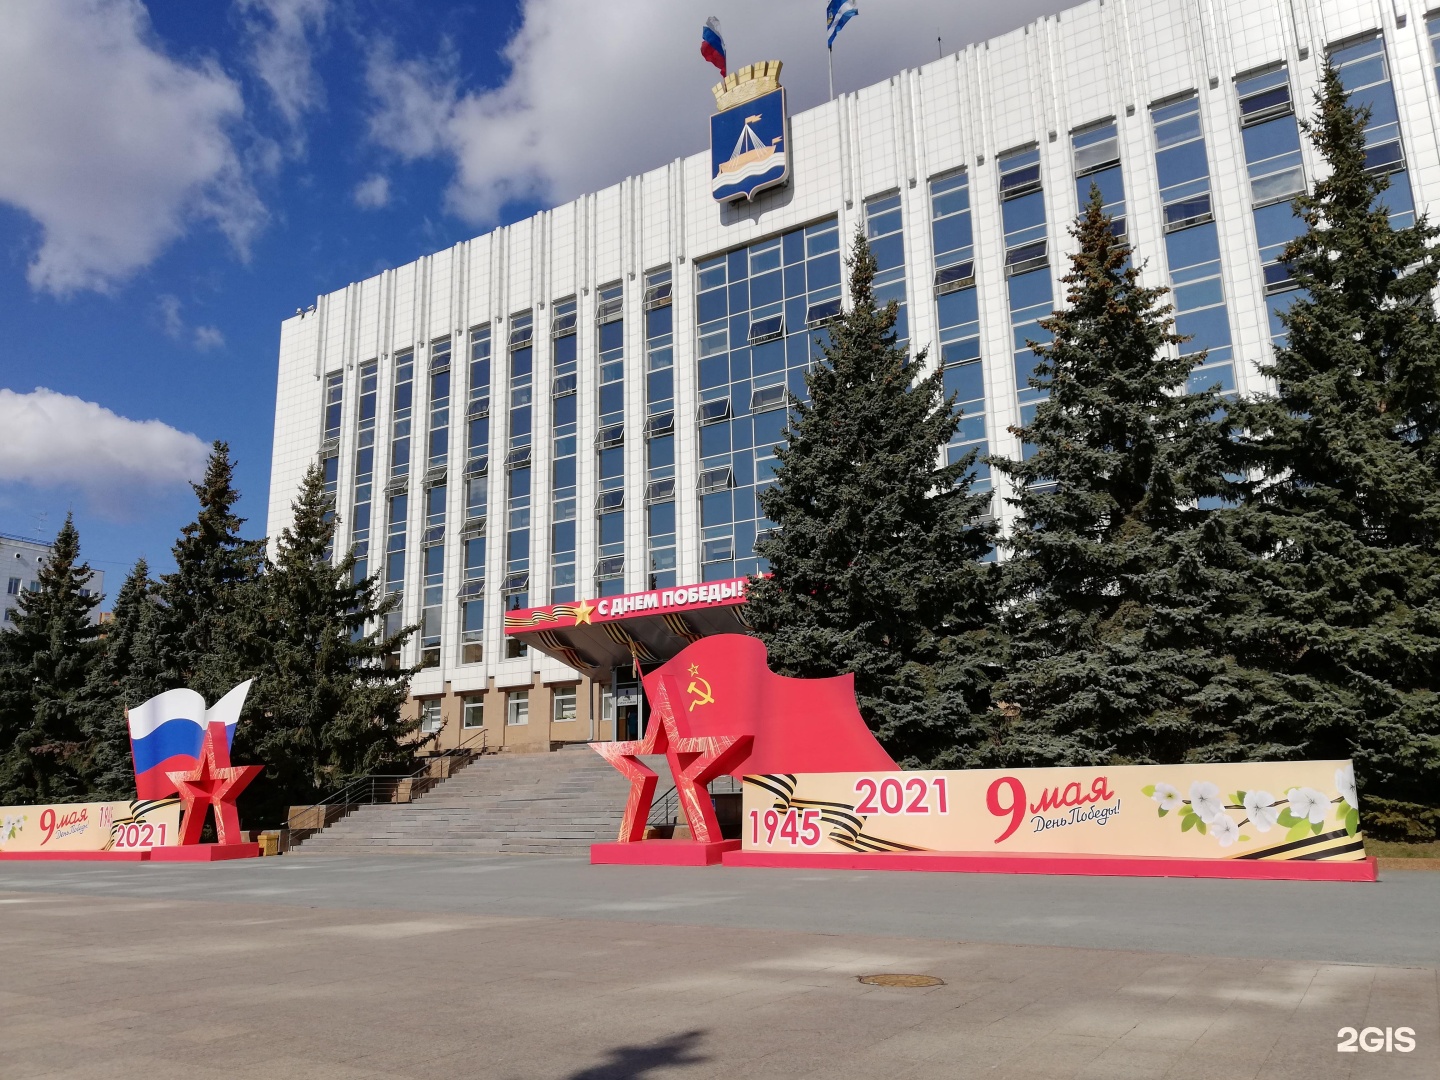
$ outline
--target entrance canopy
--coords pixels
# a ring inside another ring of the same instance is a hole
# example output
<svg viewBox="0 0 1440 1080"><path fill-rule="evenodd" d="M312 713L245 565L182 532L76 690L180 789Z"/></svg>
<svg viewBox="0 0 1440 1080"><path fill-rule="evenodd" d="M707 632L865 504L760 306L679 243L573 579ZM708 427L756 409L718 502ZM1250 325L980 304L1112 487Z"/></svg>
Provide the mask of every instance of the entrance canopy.
<svg viewBox="0 0 1440 1080"><path fill-rule="evenodd" d="M610 673L639 663L649 665L667 661L692 642L714 634L743 632L749 628L742 618L747 579L742 578L510 611L505 615L505 633L593 678L608 678Z"/></svg>

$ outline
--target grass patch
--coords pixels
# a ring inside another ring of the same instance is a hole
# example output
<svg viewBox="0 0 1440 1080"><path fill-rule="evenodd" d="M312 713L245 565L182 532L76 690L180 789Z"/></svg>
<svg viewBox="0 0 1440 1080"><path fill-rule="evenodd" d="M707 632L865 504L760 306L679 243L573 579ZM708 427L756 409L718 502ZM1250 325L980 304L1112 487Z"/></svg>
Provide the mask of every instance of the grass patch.
<svg viewBox="0 0 1440 1080"><path fill-rule="evenodd" d="M1365 842L1365 851L1367 855L1395 858L1440 859L1440 841L1418 843L1371 840L1367 838Z"/></svg>

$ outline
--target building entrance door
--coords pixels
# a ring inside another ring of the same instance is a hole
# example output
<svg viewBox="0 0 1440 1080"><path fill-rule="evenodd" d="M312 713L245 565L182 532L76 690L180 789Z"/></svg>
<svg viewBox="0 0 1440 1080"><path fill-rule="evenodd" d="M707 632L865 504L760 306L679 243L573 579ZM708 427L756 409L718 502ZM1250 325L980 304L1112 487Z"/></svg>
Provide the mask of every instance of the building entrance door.
<svg viewBox="0 0 1440 1080"><path fill-rule="evenodd" d="M638 682L617 683L615 690L615 704L616 736L617 740L634 740L642 737L640 718L641 714L640 707L642 690Z"/></svg>

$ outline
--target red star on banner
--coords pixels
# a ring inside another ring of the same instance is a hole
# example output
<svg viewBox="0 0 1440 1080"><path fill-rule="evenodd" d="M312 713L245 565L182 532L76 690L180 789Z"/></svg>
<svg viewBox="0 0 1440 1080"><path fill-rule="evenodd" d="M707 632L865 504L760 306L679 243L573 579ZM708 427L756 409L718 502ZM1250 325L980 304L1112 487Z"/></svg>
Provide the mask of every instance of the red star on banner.
<svg viewBox="0 0 1440 1080"><path fill-rule="evenodd" d="M214 807L217 838L219 845L242 843L235 799L262 770L264 766L231 766L228 743L223 723L213 722L207 726L199 758L194 769L166 773L170 780L176 784L183 811L180 844L185 845L199 844L207 809Z"/></svg>
<svg viewBox="0 0 1440 1080"><path fill-rule="evenodd" d="M644 832L658 779L657 774L638 759L639 755L665 752L665 743L656 744L666 734L662 725L651 725L644 739L590 744L593 749L630 781L631 785L618 838L621 843L644 840Z"/></svg>
<svg viewBox="0 0 1440 1080"><path fill-rule="evenodd" d="M736 760L747 753L753 740L751 735L680 738L672 701L678 691L678 680L666 675L659 682L656 709L661 718L667 744L667 757L675 782L677 797L689 822L693 839L701 843L720 842L722 836L706 786L710 780L730 770Z"/></svg>
<svg viewBox="0 0 1440 1080"><path fill-rule="evenodd" d="M638 759L639 755L665 753L674 777L678 801L684 810L694 841L709 844L721 840L719 825L705 785L716 776L729 771L735 759L747 751L753 739L751 735L681 738L670 697L679 687L668 676L661 680L655 708L661 723L652 723L643 740L592 744L592 748L632 782L618 839L621 843L642 841L658 778L656 773Z"/></svg>

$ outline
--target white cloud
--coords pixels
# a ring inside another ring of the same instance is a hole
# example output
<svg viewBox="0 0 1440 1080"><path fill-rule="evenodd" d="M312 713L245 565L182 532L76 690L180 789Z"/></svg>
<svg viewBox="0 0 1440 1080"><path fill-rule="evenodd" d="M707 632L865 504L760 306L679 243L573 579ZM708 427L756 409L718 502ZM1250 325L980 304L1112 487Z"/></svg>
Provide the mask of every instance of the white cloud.
<svg viewBox="0 0 1440 1080"><path fill-rule="evenodd" d="M222 348L225 344L225 339L221 330L214 326L202 325L195 328L193 338L195 349L204 352L216 348Z"/></svg>
<svg viewBox="0 0 1440 1080"><path fill-rule="evenodd" d="M140 0L5 0L0 5L0 200L26 212L40 227L40 245L27 271L32 287L63 295L81 289L105 290L147 264L197 221L213 222L242 254L265 213L243 172L228 129L243 116L240 88L212 60L185 64L166 55L155 39Z"/></svg>
<svg viewBox="0 0 1440 1080"><path fill-rule="evenodd" d="M362 209L377 209L386 206L390 199L390 188L388 178L380 174L371 174L354 189L353 197L355 204Z"/></svg>
<svg viewBox="0 0 1440 1080"><path fill-rule="evenodd" d="M209 448L201 439L156 420L134 421L92 402L39 387L28 394L0 388L0 463L0 483L24 483L43 488L71 488L81 490L100 512L116 515L148 496L178 487L202 474Z"/></svg>
<svg viewBox="0 0 1440 1080"><path fill-rule="evenodd" d="M512 71L499 88L472 91L462 88L458 60L448 42L425 58L398 58L389 42L379 42L368 57L367 84L376 102L370 121L371 139L407 160L434 156L452 161L456 171L446 196L449 209L475 224L494 223L507 200L530 199L556 203L706 148L717 72L699 56L700 27L710 13L720 16L732 70L759 59L782 58L792 112L818 105L827 95L826 52L823 46L823 4L766 0L613 0L605 4L579 4L571 0L523 0L523 23L504 51ZM834 59L837 91L855 90L937 57L937 34L948 51L1016 28L1031 19L1069 6L1067 0L1020 0L1003 6L963 4L950 0L869 0L837 40Z"/></svg>
<svg viewBox="0 0 1440 1080"><path fill-rule="evenodd" d="M173 340L179 341L189 336L194 347L202 352L225 346L225 339L222 332L217 327L206 325L195 326L192 331L182 313L184 305L177 295L168 293L157 296L156 303L162 332Z"/></svg>
<svg viewBox="0 0 1440 1080"><path fill-rule="evenodd" d="M181 313L182 304L178 297L172 294L161 294L156 302L160 315L162 331L169 337L173 339L179 339L184 331L184 323Z"/></svg>
<svg viewBox="0 0 1440 1080"><path fill-rule="evenodd" d="M305 113L324 106L324 88L312 65L312 38L324 33L330 0L236 0L244 16L244 25L250 48L250 61L257 75L269 90L279 111L293 130L297 128Z"/></svg>

